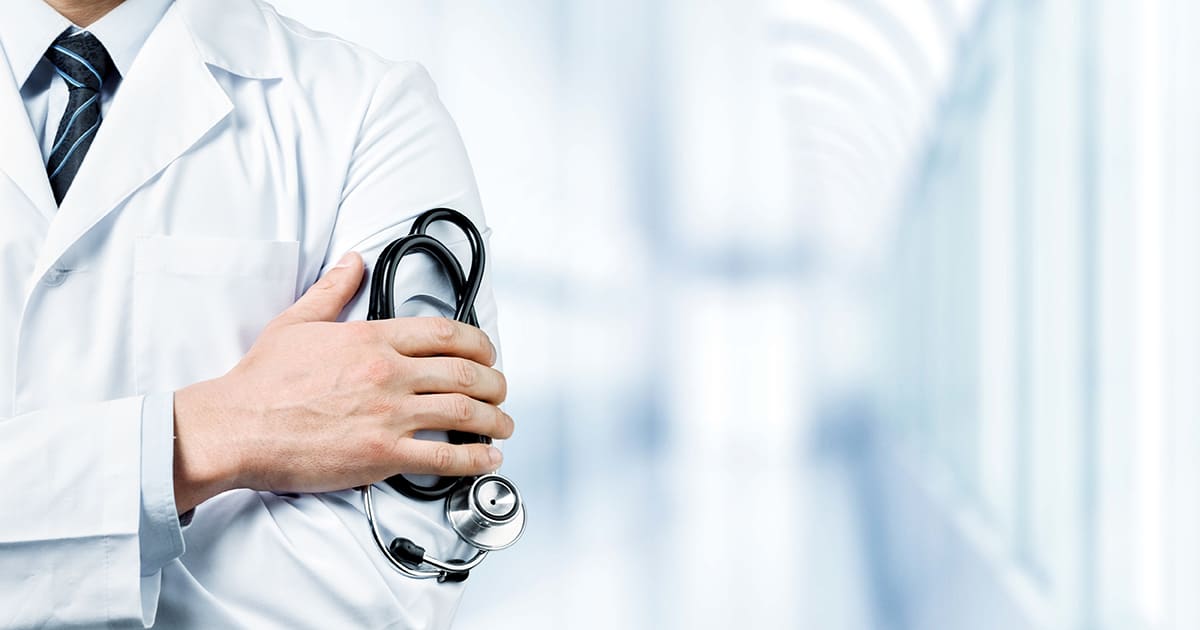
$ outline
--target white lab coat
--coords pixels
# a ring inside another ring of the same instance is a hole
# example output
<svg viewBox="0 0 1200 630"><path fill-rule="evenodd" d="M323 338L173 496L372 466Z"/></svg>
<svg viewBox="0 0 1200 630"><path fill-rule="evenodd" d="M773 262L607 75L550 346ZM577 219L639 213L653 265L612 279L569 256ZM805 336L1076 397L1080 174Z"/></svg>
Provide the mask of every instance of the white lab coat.
<svg viewBox="0 0 1200 630"><path fill-rule="evenodd" d="M184 533L184 555L139 576L139 432L145 396L221 375L238 361L268 321L283 310L347 250L359 250L370 266L386 242L407 233L411 217L428 208L447 206L462 210L484 229L482 210L461 140L422 67L388 60L286 20L254 0L178 0L148 39L121 86L61 209L56 207L15 81L0 75L0 474L0 626L139 626L156 618L159 627L353 628L446 628L464 586L408 579L393 571L373 545L356 491L292 497L242 490L223 494L199 506ZM382 506L385 526L440 555L460 557L468 551L445 524L441 504L413 502L388 492ZM406 314L447 313L448 289L430 265L419 262L404 265L397 286ZM487 275L476 307L484 329L496 340L496 313ZM439 233L465 259L463 238L447 226ZM361 293L343 317L364 319L366 305Z"/></svg>

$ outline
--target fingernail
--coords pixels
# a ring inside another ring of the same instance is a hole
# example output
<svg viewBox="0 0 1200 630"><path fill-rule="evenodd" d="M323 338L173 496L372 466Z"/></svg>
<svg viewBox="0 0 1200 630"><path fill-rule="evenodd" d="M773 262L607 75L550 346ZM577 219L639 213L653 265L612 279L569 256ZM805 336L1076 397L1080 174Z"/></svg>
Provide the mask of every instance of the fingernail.
<svg viewBox="0 0 1200 630"><path fill-rule="evenodd" d="M497 447L491 446L488 453L490 462L493 466L499 466L502 461L503 457L501 452Z"/></svg>
<svg viewBox="0 0 1200 630"><path fill-rule="evenodd" d="M348 252L340 258L338 262L333 268L334 269L349 267L351 263L353 256L353 252Z"/></svg>

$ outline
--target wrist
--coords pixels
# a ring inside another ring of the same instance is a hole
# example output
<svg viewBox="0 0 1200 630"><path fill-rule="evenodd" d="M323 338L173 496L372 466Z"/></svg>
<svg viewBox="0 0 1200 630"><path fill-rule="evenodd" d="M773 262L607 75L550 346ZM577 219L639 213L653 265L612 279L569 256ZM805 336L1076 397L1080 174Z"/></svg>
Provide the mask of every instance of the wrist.
<svg viewBox="0 0 1200 630"><path fill-rule="evenodd" d="M221 395L216 381L206 381L177 390L174 395L174 420L175 430L173 471L177 511L182 514L210 498L230 489L242 487L242 466L234 446L238 442L228 431L227 413L221 407Z"/></svg>

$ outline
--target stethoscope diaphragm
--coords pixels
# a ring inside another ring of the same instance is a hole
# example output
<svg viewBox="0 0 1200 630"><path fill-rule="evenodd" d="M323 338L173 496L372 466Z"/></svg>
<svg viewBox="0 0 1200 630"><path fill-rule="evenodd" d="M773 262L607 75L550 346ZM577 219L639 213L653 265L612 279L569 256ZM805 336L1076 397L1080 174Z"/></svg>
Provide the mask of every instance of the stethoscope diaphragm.
<svg viewBox="0 0 1200 630"><path fill-rule="evenodd" d="M462 539L478 549L489 551L496 551L510 546L520 538L525 526L525 509L518 490L510 480L497 474L488 474L476 478L469 486L464 484L448 497L445 506L445 513L452 527Z"/></svg>

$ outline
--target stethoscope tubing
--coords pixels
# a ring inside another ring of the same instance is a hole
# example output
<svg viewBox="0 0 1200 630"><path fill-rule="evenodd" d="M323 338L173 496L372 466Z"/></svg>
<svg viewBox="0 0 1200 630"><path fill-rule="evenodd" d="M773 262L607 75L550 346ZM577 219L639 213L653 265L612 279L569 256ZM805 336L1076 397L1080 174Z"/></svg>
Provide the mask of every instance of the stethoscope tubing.
<svg viewBox="0 0 1200 630"><path fill-rule="evenodd" d="M479 327L474 302L482 284L485 255L482 236L474 224L464 215L449 208L437 208L423 213L415 220L408 236L392 241L381 253L371 282L368 320L395 318L393 291L397 267L404 257L413 253L427 254L443 270L455 295L456 305L454 319ZM515 486L509 481L498 478L517 497L512 517L521 519L512 524L511 539L492 547L485 537L474 540L479 534L466 533L455 523L455 529L460 538L477 549L470 559L445 561L432 557L409 539L395 538L389 546L380 529L373 502L374 486L369 484L359 489L374 542L395 570L413 579L436 579L441 582L465 580L471 569L480 564L491 550L506 547L518 539L524 528L524 508ZM387 479L388 484L409 498L426 501L445 499L449 515L453 492L474 492L474 485L497 475L478 477L442 477L432 486L416 486L401 474ZM455 225L466 235L471 251L471 268L465 274L456 256L442 242L426 233L430 225L438 221L446 221ZM490 437L450 431L450 441L460 444L476 441L490 443ZM498 519L503 526L508 519Z"/></svg>
<svg viewBox="0 0 1200 630"><path fill-rule="evenodd" d="M408 235L392 242L380 253L371 282L367 320L389 319L396 316L393 292L397 268L405 256L418 253L427 255L443 270L451 285L456 304L454 319L478 327L479 323L474 305L481 284L486 255L482 235L470 219L458 211L447 208L436 208L423 213L415 219ZM440 477L432 486L421 486L413 483L401 474L388 478L387 483L406 496L418 500L430 501L442 499L449 495L463 479L458 477ZM439 220L453 224L466 235L471 254L470 270L465 273L456 256L439 240L426 233L430 226ZM490 438L475 434L453 431L448 435L452 444L491 443Z"/></svg>
<svg viewBox="0 0 1200 630"><path fill-rule="evenodd" d="M423 563L434 567L438 570L428 570L411 567L400 561L390 552L379 527L372 500L373 490L373 485L367 485L360 489L364 507L374 540L380 550L394 568L409 577L417 579L437 579L444 582L452 573L465 573L479 565L488 554L486 550L478 550L473 557L465 561L443 562L426 555L422 560Z"/></svg>

